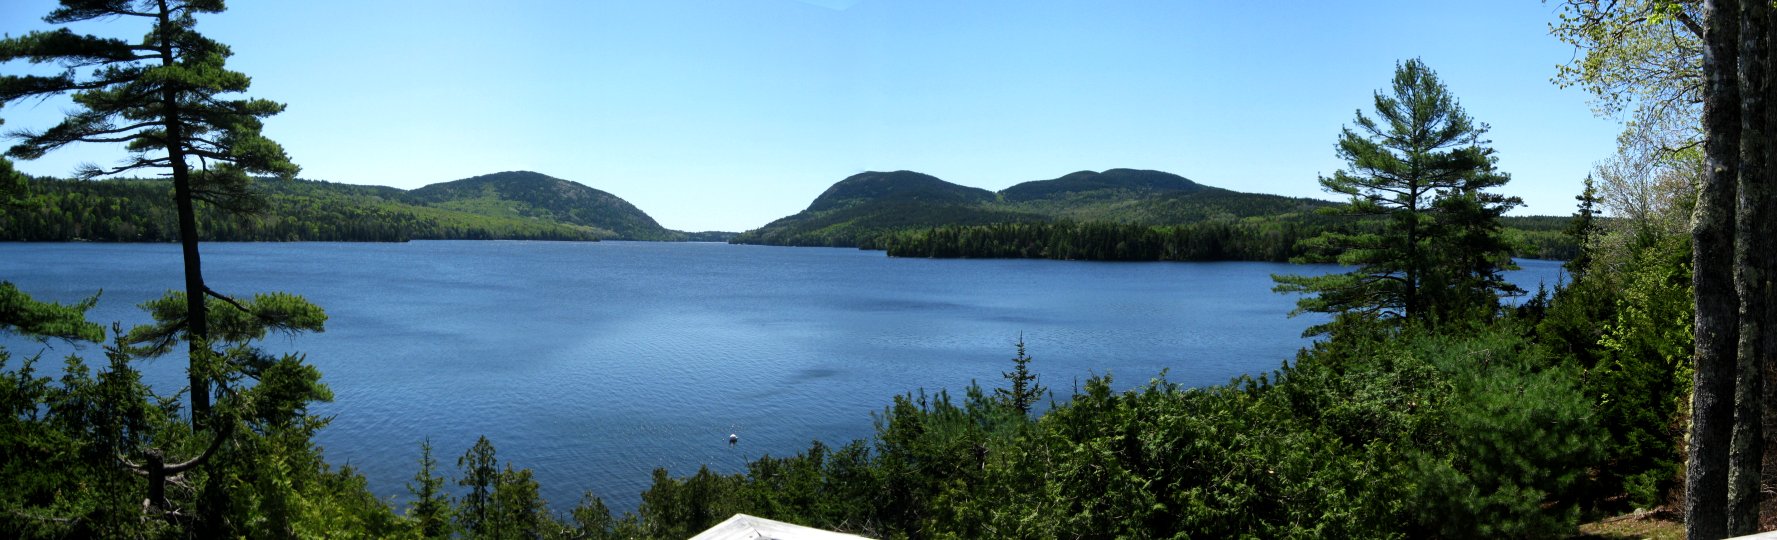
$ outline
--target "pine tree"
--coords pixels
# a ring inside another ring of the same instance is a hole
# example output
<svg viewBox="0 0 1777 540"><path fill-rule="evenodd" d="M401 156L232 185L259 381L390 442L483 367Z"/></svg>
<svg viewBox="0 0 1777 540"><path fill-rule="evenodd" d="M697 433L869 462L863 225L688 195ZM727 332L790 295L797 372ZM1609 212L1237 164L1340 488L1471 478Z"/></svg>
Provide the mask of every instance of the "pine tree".
<svg viewBox="0 0 1777 540"><path fill-rule="evenodd" d="M66 68L56 75L0 75L0 105L61 94L72 95L75 106L60 124L46 129L13 133L21 139L6 155L31 160L73 143L124 143L131 157L111 167L83 166L77 173L84 179L144 170L168 170L173 181L184 264L184 288L189 316L186 334L192 358L200 357L210 335L205 297L222 297L206 285L202 275L195 205L197 201L233 211L253 211L261 202L249 191L250 172L293 176L298 170L279 145L261 134L262 119L282 112L283 105L262 99L230 98L249 89L249 77L225 68L229 48L196 32L196 15L223 12L222 0L65 0L43 20L56 25L117 18L145 21L150 29L139 42L77 34L65 28L0 39L0 63L21 60ZM189 374L193 427L202 427L211 409L212 381L194 365Z"/></svg>
<svg viewBox="0 0 1777 540"><path fill-rule="evenodd" d="M1477 299L1494 302L1492 294L1512 290L1498 275L1511 264L1499 233L1499 216L1520 201L1484 191L1505 184L1509 177L1494 170L1495 155L1482 138L1489 127L1474 123L1435 74L1417 58L1397 65L1391 90L1375 93L1374 118L1358 111L1354 126L1343 128L1336 153L1348 162L1347 168L1319 180L1325 190L1350 197L1350 204L1331 210L1335 214L1384 220L1381 229L1325 233L1306 242L1315 251L1334 253L1338 263L1358 267L1354 272L1322 276L1274 275L1279 293L1306 293L1295 312L1339 313L1411 323L1436 323L1431 315L1468 312ZM1310 327L1309 334L1325 333L1328 326Z"/></svg>
<svg viewBox="0 0 1777 540"><path fill-rule="evenodd" d="M1576 281L1585 274L1591 264L1590 245L1597 230L1597 211L1600 200L1593 177L1589 175L1585 178L1582 193L1575 197L1579 204L1572 221L1565 232L1571 237L1579 248L1574 257L1564 264L1565 269L1573 275Z"/></svg>
<svg viewBox="0 0 1777 540"><path fill-rule="evenodd" d="M459 478L458 484L470 490L462 496L456 518L460 528L471 537L485 537L490 530L494 520L494 493L501 479L501 472L498 468L495 448L486 437L482 436L457 462L463 476Z"/></svg>
<svg viewBox="0 0 1777 540"><path fill-rule="evenodd" d="M422 538L446 538L450 535L451 505L449 494L444 490L445 479L436 473L437 463L432 454L432 447L428 438L422 444L421 468L414 477L412 483L407 484L407 489L414 499L409 503L408 514L414 522Z"/></svg>
<svg viewBox="0 0 1777 540"><path fill-rule="evenodd" d="M1014 360L1015 366L1013 371L1003 373L1004 378L1010 382L1011 387L994 389L996 396L1008 403L1022 414L1028 415L1034 404L1040 400L1046 388L1038 384L1038 377L1029 371L1028 364L1033 359L1027 356L1025 344L1021 335L1016 345L1017 354Z"/></svg>

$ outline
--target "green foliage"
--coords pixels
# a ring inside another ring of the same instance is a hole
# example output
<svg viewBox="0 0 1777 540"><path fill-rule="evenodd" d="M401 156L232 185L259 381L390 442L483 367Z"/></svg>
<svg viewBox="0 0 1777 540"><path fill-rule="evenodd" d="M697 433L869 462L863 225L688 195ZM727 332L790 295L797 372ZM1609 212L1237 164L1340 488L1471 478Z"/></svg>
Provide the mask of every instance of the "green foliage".
<svg viewBox="0 0 1777 540"><path fill-rule="evenodd" d="M758 229L742 233L730 240L734 243L801 246L858 247L880 235L898 230L940 223L966 225L984 225L996 223L1016 223L1042 221L1043 217L1027 213L952 204L932 204L916 201L890 201L886 202L856 203L820 211L806 211L774 221Z"/></svg>
<svg viewBox="0 0 1777 540"><path fill-rule="evenodd" d="M585 186L532 173L504 173L433 185L411 191L378 186L364 186L295 179L261 179L249 187L255 204L250 215L208 205L196 207L196 218L207 239L226 241L393 241L463 239L515 239L591 241L603 239L726 241L735 234L716 231L686 233L663 229L644 213L617 197ZM21 189L29 187L31 206L0 212L0 241L170 242L179 238L171 181L126 179L95 181L76 181L20 177Z"/></svg>
<svg viewBox="0 0 1777 540"><path fill-rule="evenodd" d="M1563 231L1578 246L1590 246L1593 242L1593 238L1599 231L1599 213L1601 201L1598 190L1592 176L1588 175L1584 181L1584 186L1581 194L1575 197L1579 204L1569 227ZM1583 276L1589 268L1592 258L1590 254L1582 250L1570 257L1564 267L1577 277Z"/></svg>
<svg viewBox="0 0 1777 540"><path fill-rule="evenodd" d="M408 506L407 517L412 520L417 532L421 538L445 538L450 535L452 522L452 501L445 489L445 479L437 475L437 461L433 458L430 440L422 441L420 462L421 467L407 487L412 499Z"/></svg>
<svg viewBox="0 0 1777 540"><path fill-rule="evenodd" d="M398 241L434 239L522 239L590 241L614 236L610 231L538 218L492 216L421 205L397 189L299 180L260 181L253 186L264 204L257 214L239 215L200 205L196 218L209 239L228 241ZM0 214L0 241L63 241L166 242L178 240L177 214L170 196L173 187L165 180L76 181L37 179L30 182L38 204L34 208Z"/></svg>
<svg viewBox="0 0 1777 540"><path fill-rule="evenodd" d="M639 513L644 534L651 538L688 538L712 526L740 510L734 495L740 482L739 477L718 475L703 466L693 475L680 479L671 478L665 469L655 469L653 473L653 485L642 497Z"/></svg>
<svg viewBox="0 0 1777 540"><path fill-rule="evenodd" d="M1287 215L1206 220L1185 225L1155 226L1095 222L1011 223L894 230L857 243L861 249L884 249L889 256L936 258L1040 258L1069 260L1170 261L1207 261L1240 260L1269 261L1316 260L1312 239L1331 231L1379 229L1379 222L1341 224L1321 215ZM1578 250L1572 239L1558 232L1568 218L1504 218L1510 228L1502 230L1506 243L1516 248L1515 256L1551 259L1571 258Z"/></svg>
<svg viewBox="0 0 1777 540"><path fill-rule="evenodd" d="M580 504L571 510L568 522L563 524L562 533L563 537L587 540L615 540L640 537L640 532L634 529L634 520L617 521L613 519L611 513L600 498L588 492L583 494Z"/></svg>
<svg viewBox="0 0 1777 540"><path fill-rule="evenodd" d="M1564 87L1578 85L1592 95L1595 108L1600 115L1617 116L1627 112L1644 125L1658 115L1688 116L1694 132L1700 137L1700 125L1696 120L1702 76L1701 4L1660 0L1636 0L1603 3L1587 0L1562 0L1556 22L1550 26L1551 35L1575 47L1577 53L1572 61L1559 67L1555 82Z"/></svg>
<svg viewBox="0 0 1777 540"><path fill-rule="evenodd" d="M77 357L69 357L58 380L37 375L34 358L15 366L6 365L7 352L0 350L0 447L7 457L0 466L0 509L0 529L15 537L280 537L337 535L387 537L408 528L383 502L370 495L363 477L348 469L332 472L310 440L325 421L306 412L307 404L329 398L318 372L295 356L284 356L262 367L254 384L234 384L218 404L216 419L228 425L210 437L194 434L180 416L176 398L152 394L131 364L138 358L120 331L118 341L105 349L108 364L96 373ZM153 460L198 463L167 484L165 507L143 507L149 485L142 464Z"/></svg>
<svg viewBox="0 0 1777 540"><path fill-rule="evenodd" d="M1380 230L1329 231L1308 242L1310 249L1334 255L1337 262L1358 268L1350 273L1321 276L1275 276L1277 292L1305 294L1295 312L1346 313L1369 318L1435 326L1490 318L1497 309L1497 294L1519 292L1502 278L1501 271L1511 268L1509 243L1502 237L1500 217L1521 201L1484 191L1505 184L1509 177L1493 169L1496 158L1482 140L1487 126L1474 124L1430 69L1415 58L1397 66L1391 90L1375 93L1374 118L1359 112L1354 127L1343 128L1338 147L1349 168L1319 180L1325 190L1351 197L1349 205L1328 210L1340 215L1383 218ZM1328 331L1325 325L1310 328L1310 335Z"/></svg>
<svg viewBox="0 0 1777 540"><path fill-rule="evenodd" d="M680 480L658 471L638 519L651 537L683 537L735 511L879 537L1000 538L1101 537L1398 537L1559 536L1573 532L1586 469L1599 455L1601 439L1575 367L1562 362L1507 327L1464 338L1404 335L1354 322L1354 329L1307 352L1272 379L1241 379L1224 386L1187 389L1161 379L1119 394L1106 376L1093 378L1063 403L1031 422L1003 399L972 388L959 403L945 393L901 395L878 417L874 448L859 440L835 452L819 443L792 458L761 458L743 475L722 476L704 470Z"/></svg>
<svg viewBox="0 0 1777 540"><path fill-rule="evenodd" d="M294 295L264 294L246 302L212 299L220 304L207 311L219 351L199 346L191 364L201 380L222 390L212 418L218 429L208 436L192 433L178 416L177 400L151 394L129 363L135 359L167 353L189 325L181 292L145 304L156 322L117 334L116 344L106 349L110 368L93 379L78 359L70 359L59 392L33 381L30 368L19 370L16 386L37 390L14 394L17 423L4 431L9 436L46 430L66 434L60 441L38 450L68 456L66 448L97 443L84 462L58 465L52 456L34 461L21 475L39 466L71 471L71 483L94 482L113 475L132 481L112 483L119 496L93 505L122 517L59 516L69 503L88 500L86 491L44 494L19 506L48 508L55 519L108 527L111 519L135 523L115 526L125 531L152 531L161 526L207 536L283 537L344 530L386 535L404 527L383 504L367 494L362 477L347 469L332 473L310 441L326 421L307 412L308 404L331 399L331 393L320 381L320 373L297 355L270 356L253 345L271 331L320 330L325 314ZM159 463L182 472L163 495L155 493ZM151 504L143 516L144 490Z"/></svg>
<svg viewBox="0 0 1777 540"><path fill-rule="evenodd" d="M213 298L234 305L207 310L218 343L228 346L218 353L207 346L193 348L193 366L202 380L220 383L225 392L212 419L220 428L206 437L193 433L180 416L177 397L153 395L131 363L145 353L163 354L187 332L186 305L180 292L145 305L157 321L126 334L114 326L115 342L104 349L108 365L95 373L79 357L69 356L58 380L36 375L35 356L8 367L9 353L0 349L0 456L0 534L10 537L263 537L330 536L387 537L405 528L385 504L370 495L363 477L347 469L332 473L310 441L324 421L306 413L307 404L331 398L317 371L292 354L273 359L251 345L270 331L320 330L326 315L293 295L259 295L245 303ZM97 296L70 306L34 301L9 283L0 282L0 330L46 339L100 341L103 329L83 318ZM1 45L38 47L70 36L59 32ZM50 198L34 197L30 206L9 208L4 217L41 211ZM236 140L240 144L263 146L264 142ZM214 176L201 182L228 182Z"/></svg>
<svg viewBox="0 0 1777 540"><path fill-rule="evenodd" d="M458 480L459 486L468 488L468 492L461 496L461 509L456 513L458 524L466 533L476 536L484 536L488 534L492 520L491 510L493 494L500 479L495 450L490 441L483 435L457 462L462 475Z"/></svg>
<svg viewBox="0 0 1777 540"><path fill-rule="evenodd" d="M1096 227L1188 225L1206 221L1233 222L1245 217L1303 213L1332 203L1306 199L1239 193L1200 185L1164 172L1115 169L1102 172L1080 171L1057 179L1022 183L997 193L952 184L924 174L906 171L859 173L832 186L803 211L734 237L736 243L862 247L879 249L902 245L890 255L938 257L1012 257L1095 258L1113 255L1115 250L1051 250L1047 255L1028 248L1028 232L1008 233L1021 227L1061 221L1060 229L1038 229L1046 238L1075 227ZM985 234L999 239L987 245L950 243L957 232L973 235ZM1114 231L1133 240L1147 227L1132 227ZM1151 260L1160 250L1137 251ZM1025 244L1006 247L1015 240Z"/></svg>
<svg viewBox="0 0 1777 540"><path fill-rule="evenodd" d="M1047 389L1039 384L1039 378L1030 372L1028 365L1032 359L1026 353L1025 344L1021 336L1016 345L1016 355L1013 359L1015 366L1013 371L1002 373L1003 377L1008 381L1009 387L995 389L995 396L1003 400L1019 413L1028 415L1035 404L1041 400Z"/></svg>
<svg viewBox="0 0 1777 540"><path fill-rule="evenodd" d="M16 171L12 162L4 157L0 157L0 208L10 212L22 210L30 205L29 194L28 177ZM0 125L4 125L4 120L0 118Z"/></svg>
<svg viewBox="0 0 1777 540"><path fill-rule="evenodd" d="M1689 267L1689 246L1683 237L1673 237L1643 250L1632 270L1623 277L1615 301L1615 321L1601 321L1604 331L1598 342L1600 353L1588 390L1598 402L1599 413L1612 438L1612 463L1603 479L1609 488L1626 491L1635 506L1650 507L1663 501L1681 470L1677 455L1684 425L1678 421L1686 409L1692 378L1692 318L1694 308Z"/></svg>
<svg viewBox="0 0 1777 540"><path fill-rule="evenodd" d="M91 178L142 169L171 169L186 196L228 209L249 210L258 202L247 189L251 172L289 177L298 172L279 145L262 135L263 119L283 111L283 105L262 99L226 97L248 91L251 78L224 67L230 48L196 32L196 15L223 12L221 2L178 0L162 2L82 2L70 0L43 20L55 25L110 18L128 18L148 23L151 30L137 43L91 35L78 35L65 28L0 39L0 63L21 60L36 64L56 64L68 68L57 75L0 75L0 104L61 94L70 94L76 106L61 123L48 129L20 131L20 142L6 153L14 158L35 159L63 146L81 142L124 143L132 157L116 167L83 166L79 176ZM194 172L185 161L188 156L203 158L204 166Z"/></svg>
<svg viewBox="0 0 1777 540"><path fill-rule="evenodd" d="M1280 219L1249 218L1238 221L1210 221L1178 226L1126 225L1102 222L1016 223L961 227L944 227L921 230L905 230L883 235L860 247L885 249L890 256L941 258L1042 258L1072 260L1174 260L1183 261L1254 260L1285 261L1298 254L1295 247L1302 239L1312 235L1314 230L1294 220Z"/></svg>
<svg viewBox="0 0 1777 540"><path fill-rule="evenodd" d="M1636 508L1653 508L1670 502L1682 470L1680 451L1691 382L1692 327L1691 252L1688 232L1669 225L1673 214L1689 212L1674 208L1612 220L1595 220L1586 228L1577 219L1571 234L1586 237L1580 265L1570 265L1574 279L1556 291L1542 313L1528 313L1537 341L1585 371L1581 387L1591 405L1608 444L1588 483L1587 504L1597 512L1621 512ZM1580 217L1584 219L1595 193L1590 189L1581 195Z"/></svg>
<svg viewBox="0 0 1777 540"><path fill-rule="evenodd" d="M485 529L489 532L483 537L507 539L535 538L552 527L554 522L544 502L539 495L539 487L530 468L515 470L507 463L500 475L491 503L491 521Z"/></svg>
<svg viewBox="0 0 1777 540"><path fill-rule="evenodd" d="M1444 419L1439 427L1441 444L1413 452L1412 475L1420 503L1413 507L1413 517L1423 526L1445 538L1566 537L1577 526L1581 482L1604 449L1588 400L1579 390L1578 370L1567 364L1549 365L1545 354L1514 338L1494 335L1471 341L1427 340L1434 350L1421 352L1434 361L1450 385L1450 391L1436 402Z"/></svg>
<svg viewBox="0 0 1777 540"><path fill-rule="evenodd" d="M1145 194L1179 192L1192 192L1212 189L1178 176L1157 171L1122 169L1113 169L1102 172L1082 171L1073 173L1051 180L1024 182L1001 191L999 195L1008 202L1023 202L1062 199L1071 196L1081 196L1115 198L1127 193L1140 193Z"/></svg>
<svg viewBox="0 0 1777 540"><path fill-rule="evenodd" d="M612 238L628 240L684 240L684 234L661 227L655 220L626 201L608 193L579 184L528 171L514 171L479 176L455 181L429 185L407 193L407 198L416 203L438 208L463 211L472 214L497 217L534 219L609 232Z"/></svg>
<svg viewBox="0 0 1777 540"><path fill-rule="evenodd" d="M539 493L539 487L530 468L516 470L508 463L502 471L493 445L483 436L457 461L462 474L457 483L469 490L459 498L461 505L455 512L458 527L472 538L508 539L533 538L559 530L560 526L549 512Z"/></svg>
<svg viewBox="0 0 1777 540"><path fill-rule="evenodd" d="M134 450L153 438L157 428L169 422L170 409L145 400L146 389L124 355L111 351L108 368L96 374L77 357L69 357L58 380L37 375L34 356L16 365L7 365L8 353L0 349L0 455L0 483L8 487L0 492L0 529L18 537L117 537L165 532L167 523L143 520L139 513L146 482L117 464L117 455Z"/></svg>
<svg viewBox="0 0 1777 540"><path fill-rule="evenodd" d="M100 326L86 320L85 312L97 303L98 295L93 296L71 305L37 301L21 291L10 282L0 281L0 332L12 332L28 336L45 339L51 338L95 342L103 340L103 331Z"/></svg>

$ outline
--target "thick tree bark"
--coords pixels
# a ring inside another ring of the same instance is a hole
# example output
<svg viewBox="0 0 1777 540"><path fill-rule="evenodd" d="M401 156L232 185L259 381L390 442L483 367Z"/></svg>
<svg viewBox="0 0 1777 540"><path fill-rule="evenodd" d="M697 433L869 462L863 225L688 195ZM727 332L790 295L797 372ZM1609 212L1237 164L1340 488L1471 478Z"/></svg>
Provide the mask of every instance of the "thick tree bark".
<svg viewBox="0 0 1777 540"><path fill-rule="evenodd" d="M200 359L208 355L207 331L206 288L202 275L194 197L191 189L190 172L183 146L183 126L180 120L178 97L174 89L165 86L161 88L162 117L166 131L166 146L172 169L183 259L185 292L187 297L187 312L186 331L190 361L188 369L191 403L191 420L194 431L202 431L211 408L210 381L199 365ZM159 2L159 54L163 67L177 64L173 49L171 12L165 0Z"/></svg>
<svg viewBox="0 0 1777 540"><path fill-rule="evenodd" d="M1766 459L1777 459L1769 432L1777 423L1777 412L1766 395L1777 354L1777 293L1772 280L1777 277L1777 206L1773 191L1777 186L1777 109L1770 103L1777 88L1773 83L1773 7L1766 1L1745 1L1741 7L1738 70L1741 106L1740 162L1737 205L1736 288L1740 296L1739 382L1736 400L1736 430L1731 467L1730 533L1740 535L1756 533L1759 527Z"/></svg>
<svg viewBox="0 0 1777 540"><path fill-rule="evenodd" d="M1704 73L1705 77L1704 112L1706 172L1701 185L1692 224L1695 307L1695 371L1686 486L1685 515L1687 538L1698 540L1725 538L1728 533L1728 472L1734 420L1735 373L1738 344L1738 302L1733 278L1735 217L1740 122L1736 67L1738 7L1736 0L1707 0L1704 5Z"/></svg>

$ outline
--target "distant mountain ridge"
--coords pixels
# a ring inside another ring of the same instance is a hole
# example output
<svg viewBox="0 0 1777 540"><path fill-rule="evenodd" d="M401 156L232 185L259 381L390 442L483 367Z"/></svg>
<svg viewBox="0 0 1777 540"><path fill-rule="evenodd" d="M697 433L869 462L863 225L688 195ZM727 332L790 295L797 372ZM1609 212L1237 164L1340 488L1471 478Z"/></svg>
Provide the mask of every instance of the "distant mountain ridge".
<svg viewBox="0 0 1777 540"><path fill-rule="evenodd" d="M1117 192L1132 193L1185 193L1212 189L1177 175L1159 171L1127 169L1111 169L1103 172L1079 171L1055 179L1025 182L1007 188L999 193L1007 202L1021 202L1056 198L1076 194Z"/></svg>
<svg viewBox="0 0 1777 540"><path fill-rule="evenodd" d="M947 182L926 174L903 170L891 172L864 172L849 177L831 186L813 201L807 208L811 211L822 211L838 209L851 204L891 201L941 205L962 205L988 202L995 199L995 193L984 189L967 187Z"/></svg>
<svg viewBox="0 0 1777 540"><path fill-rule="evenodd" d="M914 171L866 172L853 175L831 186L802 211L737 236L733 242L784 245L860 246L881 235L911 228L1045 222L1062 220L1103 222L1134 225L1177 225L1214 219L1305 214L1336 203L1318 200L1246 193L1205 186L1175 174L1152 170L1112 169L1104 171L1079 171L1052 179L1023 182L997 192L959 185Z"/></svg>
<svg viewBox="0 0 1777 540"><path fill-rule="evenodd" d="M207 240L240 241L401 241L413 239L482 239L727 241L734 233L708 232L688 233L664 228L649 215L619 197L584 185L530 171L507 171L429 185L409 191L391 187L343 184L322 181L261 179L253 186L269 203L262 214L243 217L211 212L200 205L201 230ZM69 241L74 240L156 242L176 240L169 181L162 179L126 179L78 182L37 177L30 184L41 210L0 213L0 241Z"/></svg>
<svg viewBox="0 0 1777 540"><path fill-rule="evenodd" d="M418 204L484 215L535 218L611 231L614 239L635 240L683 240L683 233L664 228L650 216L625 200L606 192L577 183L529 171L507 171L428 185L406 192L408 199Z"/></svg>

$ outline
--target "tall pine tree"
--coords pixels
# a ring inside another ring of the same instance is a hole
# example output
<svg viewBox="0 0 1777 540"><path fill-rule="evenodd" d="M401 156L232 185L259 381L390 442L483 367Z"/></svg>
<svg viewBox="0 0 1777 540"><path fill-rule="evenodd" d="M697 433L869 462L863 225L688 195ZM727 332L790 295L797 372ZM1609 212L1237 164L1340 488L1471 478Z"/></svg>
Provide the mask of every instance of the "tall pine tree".
<svg viewBox="0 0 1777 540"><path fill-rule="evenodd" d="M196 32L197 15L223 12L223 0L65 0L43 20L56 25L114 18L146 22L148 32L136 42L75 33L65 28L0 39L0 62L23 61L60 66L64 70L52 75L0 75L0 106L34 98L65 94L72 96L74 106L62 122L44 130L15 132L22 140L6 153L18 159L34 159L72 143L124 143L130 157L111 167L83 166L78 174L86 179L146 170L165 170L173 180L183 258L186 311L184 334L193 358L205 357L210 335L205 298L224 296L206 286L201 269L195 203L200 201L229 210L253 210L259 202L249 189L251 172L291 176L298 170L278 144L261 135L262 119L283 111L281 103L235 96L250 88L248 76L225 68L230 48ZM194 365L189 374L193 426L202 426L210 412L213 378Z"/></svg>
<svg viewBox="0 0 1777 540"><path fill-rule="evenodd" d="M1598 230L1597 220L1600 197L1593 177L1589 174L1584 180L1582 193L1574 198L1579 203L1569 227L1563 232L1573 239L1578 248L1576 255L1562 266L1573 275L1576 281L1588 271L1592 262L1592 241Z"/></svg>
<svg viewBox="0 0 1777 540"><path fill-rule="evenodd" d="M1510 177L1494 170L1495 156L1482 137L1489 128L1470 119L1433 71L1416 58L1397 65L1391 89L1375 93L1374 118L1359 111L1354 125L1342 129L1337 154L1348 162L1347 168L1319 180L1325 190L1350 197L1350 204L1332 211L1341 215L1383 218L1381 229L1326 233L1307 242L1317 252L1336 254L1336 262L1357 268L1353 272L1323 276L1275 275L1278 292L1305 293L1295 312L1336 313L1410 323L1430 323L1497 304L1495 293L1515 291L1499 274L1510 265L1508 249L1500 234L1499 216L1521 202L1485 191L1505 184ZM1327 326L1315 326L1309 333L1325 333Z"/></svg>

